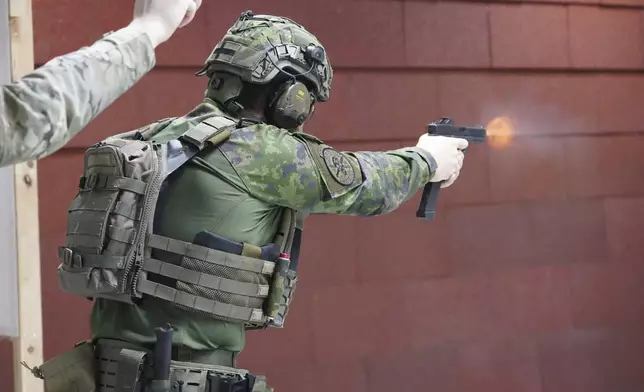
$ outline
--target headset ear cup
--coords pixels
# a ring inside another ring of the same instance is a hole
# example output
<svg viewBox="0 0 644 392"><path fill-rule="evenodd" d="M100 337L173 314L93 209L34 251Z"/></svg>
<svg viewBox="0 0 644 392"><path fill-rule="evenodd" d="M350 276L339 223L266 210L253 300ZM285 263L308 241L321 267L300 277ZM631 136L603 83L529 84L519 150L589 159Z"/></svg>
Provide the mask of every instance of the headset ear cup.
<svg viewBox="0 0 644 392"><path fill-rule="evenodd" d="M278 90L276 94L271 100L267 109L267 117L273 125L286 129L295 129L304 123L308 118L310 114L312 104L314 101L312 95L303 83L296 81L291 81L283 84Z"/></svg>

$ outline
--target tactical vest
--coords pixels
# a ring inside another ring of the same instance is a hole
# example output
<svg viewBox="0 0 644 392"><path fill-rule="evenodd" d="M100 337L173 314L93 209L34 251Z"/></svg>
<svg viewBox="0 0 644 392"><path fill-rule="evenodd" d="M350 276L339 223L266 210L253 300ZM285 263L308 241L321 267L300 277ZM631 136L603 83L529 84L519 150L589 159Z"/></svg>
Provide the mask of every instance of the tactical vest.
<svg viewBox="0 0 644 392"><path fill-rule="evenodd" d="M184 309L207 314L220 320L245 323L247 329L283 327L297 279L297 262L301 232L296 222L296 211L283 209L281 227L273 244L278 250L269 258L264 249L252 244L239 244L240 252L233 253L226 247L213 246L206 241L185 242L154 233L155 209L166 178L204 149L216 147L227 140L239 122L219 115L201 122L170 142L158 143L151 140L160 130L136 130L112 136L92 146L85 152L83 175L80 180L78 192L68 211L66 245L59 248L58 283L64 291L87 298L103 298L134 304L149 297L169 301ZM173 255L165 260L156 254Z"/></svg>

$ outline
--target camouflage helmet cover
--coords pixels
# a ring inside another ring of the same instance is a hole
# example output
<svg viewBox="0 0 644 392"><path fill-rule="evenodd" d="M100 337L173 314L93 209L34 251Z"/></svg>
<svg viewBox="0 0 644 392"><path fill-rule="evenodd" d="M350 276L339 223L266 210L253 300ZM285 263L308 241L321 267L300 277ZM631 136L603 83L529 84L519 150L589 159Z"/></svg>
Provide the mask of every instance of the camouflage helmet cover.
<svg viewBox="0 0 644 392"><path fill-rule="evenodd" d="M196 74L212 76L216 72L231 73L246 82L256 84L267 84L280 74L289 74L306 84L319 102L325 102L329 97L333 72L324 48L314 35L295 22L287 18L267 15L255 15L250 11L245 11L240 17L228 30L224 37L212 51L203 68Z"/></svg>

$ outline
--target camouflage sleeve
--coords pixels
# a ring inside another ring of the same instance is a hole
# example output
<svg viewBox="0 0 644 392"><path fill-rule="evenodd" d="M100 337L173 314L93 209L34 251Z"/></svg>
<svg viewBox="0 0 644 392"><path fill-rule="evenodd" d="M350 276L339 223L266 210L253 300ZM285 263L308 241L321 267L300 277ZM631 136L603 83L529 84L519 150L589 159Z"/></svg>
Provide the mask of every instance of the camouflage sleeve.
<svg viewBox="0 0 644 392"><path fill-rule="evenodd" d="M313 214L338 214L360 216L381 215L392 211L408 200L430 180L436 169L436 163L431 155L415 147L383 152L341 152L308 135L300 134L294 135L264 126L265 129L241 130L233 133L229 141L220 148L235 169L251 195L266 202Z"/></svg>
<svg viewBox="0 0 644 392"><path fill-rule="evenodd" d="M155 66L155 51L147 35L132 29L125 28L106 36L89 47L55 58L13 84L3 86L0 98L0 167L41 158L57 151L150 70Z"/></svg>

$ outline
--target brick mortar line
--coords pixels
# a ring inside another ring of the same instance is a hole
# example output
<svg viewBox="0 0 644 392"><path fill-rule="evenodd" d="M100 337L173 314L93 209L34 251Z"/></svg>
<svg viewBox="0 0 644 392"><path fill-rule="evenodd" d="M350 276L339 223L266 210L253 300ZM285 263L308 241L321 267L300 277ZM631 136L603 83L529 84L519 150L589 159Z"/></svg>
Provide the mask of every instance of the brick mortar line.
<svg viewBox="0 0 644 392"><path fill-rule="evenodd" d="M416 66L383 66L373 67L343 65L333 67L334 72L351 72L374 73L471 73L504 74L510 73L527 75L532 74L542 75L547 74L559 74L563 75L576 74L601 75L612 74L629 74L644 75L644 69L635 67L631 68L600 68L594 67L590 68L570 67L546 67L542 68L534 67L461 67L454 66L452 67ZM185 68L182 66L165 66L159 69L167 70ZM187 69L192 69L192 67L184 67Z"/></svg>
<svg viewBox="0 0 644 392"><path fill-rule="evenodd" d="M597 134L586 133L576 133L553 135L515 135L515 140L538 139L562 139L585 138L610 138L631 137L635 136L642 137L644 136L644 131L638 131L635 132L595 133ZM354 145L376 143L390 143L394 144L407 143L414 146L418 138L404 137L402 138L398 138L384 139L386 138L368 140L364 139L357 140L337 139L324 139L325 143L336 145L340 144L345 145Z"/></svg>
<svg viewBox="0 0 644 392"><path fill-rule="evenodd" d="M580 201L591 201L604 202L609 200L622 199L640 199L644 200L644 192L627 195L622 194L604 195L567 196L560 198L528 199L513 199L475 202L455 202L447 201L445 205L439 206L443 211L453 209L460 209L473 207L512 206L516 206L520 207L532 205L556 204L577 202ZM441 198L449 199L449 197L446 192Z"/></svg>
<svg viewBox="0 0 644 392"><path fill-rule="evenodd" d="M510 73L524 75L548 75L555 74L567 75L572 74L603 75L640 75L644 76L644 68L571 68L573 67L563 68L550 67L544 68L536 68L526 67L522 68L512 67L450 67L414 66L378 66L370 67L360 66L342 65L333 67L335 73L340 72L345 73L416 73L420 74L427 73L468 73L505 74ZM161 71L177 71L192 72L201 66L183 65L157 65L150 73ZM42 67L43 63L36 63L35 68Z"/></svg>
<svg viewBox="0 0 644 392"><path fill-rule="evenodd" d="M585 133L572 133L550 134L515 135L515 139L559 139L582 138L599 138L622 137L644 136L644 130L642 131L625 131L607 132ZM410 143L415 144L418 138L406 137L400 138L389 138L367 139L340 139L328 138L324 139L325 143L332 144L355 145L359 144L382 143L393 143L391 144ZM56 153L72 154L77 153L84 153L88 147L72 146L64 147Z"/></svg>
<svg viewBox="0 0 644 392"><path fill-rule="evenodd" d="M556 205L579 202L587 202L592 201L602 203L614 200L644 200L644 192L627 195L622 194L606 195L569 195L564 197L558 198L528 199L530 198L513 198L494 200L473 201L467 202L449 201L450 197L448 194L449 190L446 190L439 198L448 200L441 205L437 206L437 214L444 214L454 210L462 210L470 208L487 207L500 207L504 206L511 207L520 207L520 208L533 206ZM413 198L393 213L403 215L415 214L415 209L407 211L407 204L414 205L414 200ZM440 222L441 218L437 218L435 222Z"/></svg>
<svg viewBox="0 0 644 392"><path fill-rule="evenodd" d="M611 9L636 9L634 10L644 9L644 5L630 4L610 4L587 1L583 2L568 0L570 1L562 0L557 2L545 0L454 0L447 3L452 4L473 4L471 3L498 5L507 5L511 6L532 5L557 6L587 7L591 7ZM391 0L393 1L422 3L426 2L426 0Z"/></svg>

